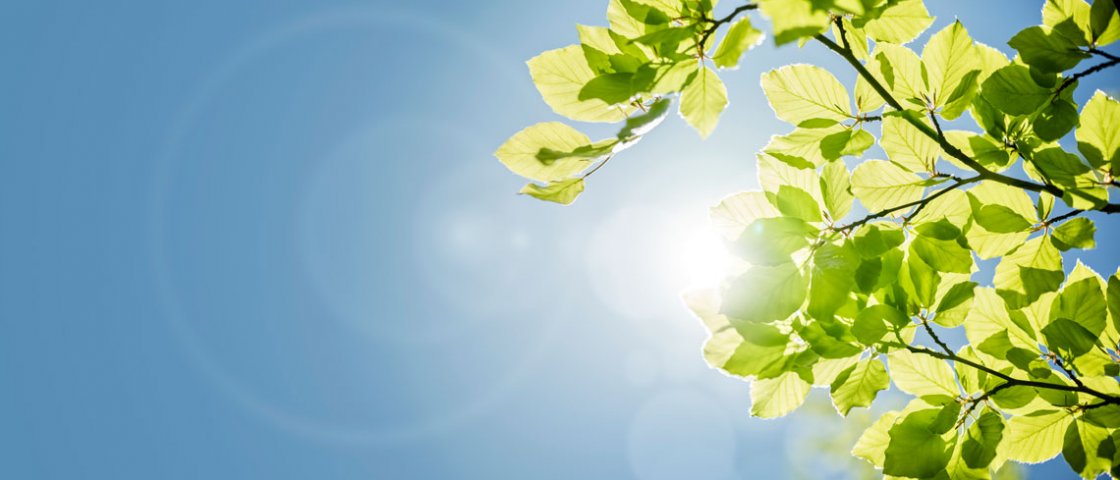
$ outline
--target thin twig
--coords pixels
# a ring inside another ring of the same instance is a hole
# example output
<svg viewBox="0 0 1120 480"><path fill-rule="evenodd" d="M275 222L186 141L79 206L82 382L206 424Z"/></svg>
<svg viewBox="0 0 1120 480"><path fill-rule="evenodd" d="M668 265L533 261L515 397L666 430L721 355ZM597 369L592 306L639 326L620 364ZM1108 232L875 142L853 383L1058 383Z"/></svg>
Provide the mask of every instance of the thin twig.
<svg viewBox="0 0 1120 480"><path fill-rule="evenodd" d="M713 23L705 30L698 44L699 49L703 50L703 47L707 42L712 34L721 26L732 21L740 14L746 11L758 8L758 4L746 4L735 8L729 15L717 20L705 20Z"/></svg>

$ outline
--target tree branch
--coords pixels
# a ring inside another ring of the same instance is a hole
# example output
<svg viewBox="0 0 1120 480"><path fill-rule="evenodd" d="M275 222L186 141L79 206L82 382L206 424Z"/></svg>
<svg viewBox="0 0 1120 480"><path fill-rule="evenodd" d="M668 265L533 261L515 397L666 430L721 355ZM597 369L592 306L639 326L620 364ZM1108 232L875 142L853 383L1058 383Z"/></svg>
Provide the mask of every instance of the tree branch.
<svg viewBox="0 0 1120 480"><path fill-rule="evenodd" d="M749 3L734 9L731 13L724 17L716 20L705 19L713 24L706 29L705 29L698 45L701 50L709 39L719 27L734 20L738 15L746 11L759 8L757 4Z"/></svg>
<svg viewBox="0 0 1120 480"><path fill-rule="evenodd" d="M1080 72L1076 73L1064 81L1053 94L1052 98L1056 99L1060 96L1061 92L1083 77L1087 76L1115 65L1120 64L1120 58L1096 49L1092 49L1089 51L1110 59L1108 62L1099 64Z"/></svg>
<svg viewBox="0 0 1120 480"><path fill-rule="evenodd" d="M979 174L980 179L993 181L1025 190L1037 192L1046 192L1060 198L1064 193L1063 189L1051 184L1040 184L1011 177L994 172L981 165L958 148L949 142L933 128L914 116L910 115L898 115L924 134L937 141L943 151ZM817 33L814 38L844 58L869 84L884 100L889 106L898 111L905 111L903 107L851 52L825 36ZM1107 204L1097 210L1107 213L1120 213L1120 204ZM1092 68L1088 71L1077 74L1083 76L1120 62L1120 56L1118 59Z"/></svg>
<svg viewBox="0 0 1120 480"><path fill-rule="evenodd" d="M1084 393L1098 398L1109 404L1120 404L1120 397L1114 396L1100 392L1083 385L1073 385L1055 384L1030 380L1017 379L1001 372L955 354L943 353L923 347L892 342L887 345L899 348L904 348L914 353L920 353L944 360L948 360L969 366L1005 381L1008 388L1014 386L1023 386L1070 392Z"/></svg>
<svg viewBox="0 0 1120 480"><path fill-rule="evenodd" d="M982 178L978 176L964 179L959 179L953 184L935 192L929 196L920 200L893 207L868 215L861 219L840 227L834 227L832 231L842 232L851 230L876 219L885 217L894 212L917 206L919 208L913 213L915 214L921 210L927 204L950 191L965 185L979 181Z"/></svg>

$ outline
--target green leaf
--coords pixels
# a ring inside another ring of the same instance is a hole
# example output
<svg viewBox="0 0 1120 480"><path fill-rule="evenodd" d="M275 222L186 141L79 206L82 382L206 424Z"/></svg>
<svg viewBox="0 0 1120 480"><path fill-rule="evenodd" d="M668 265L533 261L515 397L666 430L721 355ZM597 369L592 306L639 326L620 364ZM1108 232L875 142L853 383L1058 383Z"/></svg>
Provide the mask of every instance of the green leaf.
<svg viewBox="0 0 1120 480"><path fill-rule="evenodd" d="M739 192L727 197L709 211L714 230L727 240L735 240L739 238L745 229L757 220L763 218L771 218L780 216L780 212L770 202L767 198L766 193L757 191Z"/></svg>
<svg viewBox="0 0 1120 480"><path fill-rule="evenodd" d="M924 107L926 103L921 99L928 90L927 81L927 71L920 58L913 51L908 48L887 43L876 44L874 58L876 58L879 70L876 74L880 76L892 95L901 102L905 102Z"/></svg>
<svg viewBox="0 0 1120 480"><path fill-rule="evenodd" d="M808 280L796 266L790 263L774 266L756 266L730 281L723 297L722 312L735 321L767 323L787 318L801 307L807 296Z"/></svg>
<svg viewBox="0 0 1120 480"><path fill-rule="evenodd" d="M837 160L844 156L856 156L860 155L874 144L874 137L865 130L852 128L853 129L844 129L823 138L820 144L820 147L823 157L829 160Z"/></svg>
<svg viewBox="0 0 1120 480"><path fill-rule="evenodd" d="M1044 141L1051 142L1056 141L1071 131L1080 122L1076 104L1066 99L1059 99L1046 104L1036 115L1033 122L1034 132Z"/></svg>
<svg viewBox="0 0 1120 480"><path fill-rule="evenodd" d="M809 246L809 239L817 233L817 229L800 219L789 217L763 218L755 221L745 229L731 247L732 253L755 265L776 265L792 262L791 254Z"/></svg>
<svg viewBox="0 0 1120 480"><path fill-rule="evenodd" d="M904 350L897 350L888 354L888 364L892 379L897 387L907 393L920 397L947 398L956 398L960 393L951 367L945 362L933 357Z"/></svg>
<svg viewBox="0 0 1120 480"><path fill-rule="evenodd" d="M1064 458L1071 468L1084 478L1096 478L1100 475L1109 471L1115 451L1115 447L1107 429L1082 421L1073 421L1067 428L1065 433L1062 452Z"/></svg>
<svg viewBox="0 0 1120 480"><path fill-rule="evenodd" d="M528 184L518 193L526 194L538 199L557 203L567 205L571 204L584 190L584 182L582 178L574 178L556 181L553 181L545 186L541 186L534 184Z"/></svg>
<svg viewBox="0 0 1120 480"><path fill-rule="evenodd" d="M1120 102L1101 91L1097 90L1081 111L1080 126L1075 132L1078 148L1089 164L1096 168L1109 165L1114 175L1120 175Z"/></svg>
<svg viewBox="0 0 1120 480"><path fill-rule="evenodd" d="M843 219L850 212L854 198L850 190L850 174L843 162L829 162L823 169L820 181L821 189L825 205L831 218L835 220Z"/></svg>
<svg viewBox="0 0 1120 480"><path fill-rule="evenodd" d="M669 17L659 10L632 0L610 0L607 15L611 30L621 36L631 39L638 38L666 27L669 22Z"/></svg>
<svg viewBox="0 0 1120 480"><path fill-rule="evenodd" d="M716 65L721 68L732 68L737 66L743 53L757 45L764 39L764 33L753 27L748 18L743 18L732 24L711 58Z"/></svg>
<svg viewBox="0 0 1120 480"><path fill-rule="evenodd" d="M1053 458L1061 451L1065 432L1072 420L1070 414L1064 411L1040 411L1029 414L1013 416L1008 423L1007 444L1007 454L1010 459L1025 463L1039 463Z"/></svg>
<svg viewBox="0 0 1120 480"><path fill-rule="evenodd" d="M751 385L751 415L762 418L777 418L787 415L799 407L804 401L810 389L811 385L794 372L788 372L774 379L754 380Z"/></svg>
<svg viewBox="0 0 1120 480"><path fill-rule="evenodd" d="M1078 45L1088 45L1090 21L1090 6L1083 0L1047 0L1043 8L1042 15L1043 24L1060 32L1064 36Z"/></svg>
<svg viewBox="0 0 1120 480"><path fill-rule="evenodd" d="M1070 280L1061 290L1054 302L1050 314L1052 322L1062 318L1071 320L1081 325L1094 337L1099 336L1106 326L1107 307L1104 295L1102 281L1097 275L1079 262L1070 276ZM1088 277L1077 281L1073 281L1079 270L1090 272Z"/></svg>
<svg viewBox="0 0 1120 480"><path fill-rule="evenodd" d="M890 383L890 379L882 362L876 359L866 359L859 362L843 372L835 379L830 388L832 401L839 414L846 416L853 407L870 407L879 392L888 388Z"/></svg>
<svg viewBox="0 0 1120 480"><path fill-rule="evenodd" d="M1073 68L1082 60L1089 57L1089 54L1079 49L1077 44L1057 31L1046 26L1032 26L1021 31L1008 42L1010 46L1018 51L1024 63L1045 73L1052 73L1061 72Z"/></svg>
<svg viewBox="0 0 1120 480"><path fill-rule="evenodd" d="M993 73L983 84L981 88L981 95L984 99L1003 112L1013 115L1024 115L1032 113L1050 99L1051 91L1036 84L1027 68L1020 65L1013 64L1002 68Z"/></svg>
<svg viewBox="0 0 1120 480"><path fill-rule="evenodd" d="M763 14L771 21L776 43L781 45L807 37L810 37L827 29L830 19L827 9L816 9L811 2L803 0L759 0L757 3Z"/></svg>
<svg viewBox="0 0 1120 480"><path fill-rule="evenodd" d="M899 412L886 412L863 432L851 451L852 455L862 458L876 466L881 468L885 461L885 452L891 440L890 430L899 416Z"/></svg>
<svg viewBox="0 0 1120 480"><path fill-rule="evenodd" d="M958 20L931 36L922 53L922 60L928 74L928 81L934 105L940 107L948 105L951 95L965 80L975 82L975 76L968 77L969 72L979 70L978 57L972 51L972 40L967 31Z"/></svg>
<svg viewBox="0 0 1120 480"><path fill-rule="evenodd" d="M822 142L829 136L849 130L844 126L839 124L824 128L797 128L789 134L771 137L770 141L762 151L789 164L808 164L815 168L820 166L832 159L840 158L836 156L827 158L822 150Z"/></svg>
<svg viewBox="0 0 1120 480"><path fill-rule="evenodd" d="M929 14L921 0L903 0L888 7L877 18L866 20L866 23L861 25L857 22L857 26L861 26L870 38L878 42L885 42L897 44L905 44L916 38L930 26L934 20Z"/></svg>
<svg viewBox="0 0 1120 480"><path fill-rule="evenodd" d="M1040 236L1028 241L1013 252L1002 258L996 268L994 284L1000 296L1004 298L1012 309L1021 308L1034 302L1045 292L1057 291L1064 277L1061 255L1046 236Z"/></svg>
<svg viewBox="0 0 1120 480"><path fill-rule="evenodd" d="M628 103L635 93L632 88L632 73L611 73L598 76L590 80L580 91L578 97L580 101L599 99L610 105Z"/></svg>
<svg viewBox="0 0 1120 480"><path fill-rule="evenodd" d="M973 261L970 250L962 246L956 240L942 240L919 234L910 245L912 253L917 255L925 263L939 272L970 273L973 266Z"/></svg>
<svg viewBox="0 0 1120 480"><path fill-rule="evenodd" d="M617 108L611 108L608 103L596 98L581 99L580 94L585 85L597 76L589 66L583 50L578 44L563 48L547 51L531 59L527 62L533 81L544 100L556 113L573 120L591 122L616 122L626 118L627 112Z"/></svg>
<svg viewBox="0 0 1120 480"><path fill-rule="evenodd" d="M940 147L936 141L923 133L903 118L896 116L888 116L883 119L880 145L891 161L912 172L927 172L932 170L940 152Z"/></svg>
<svg viewBox="0 0 1120 480"><path fill-rule="evenodd" d="M991 232L998 233L1014 233L1023 232L1031 227L1032 223L1015 211L1005 205L983 205L975 214L975 219L978 224Z"/></svg>
<svg viewBox="0 0 1120 480"><path fill-rule="evenodd" d="M878 160L867 160L858 165L852 175L852 192L868 211L875 212L918 201L922 198L925 190L922 178L890 162ZM891 212L890 216L899 216L907 213L905 209Z"/></svg>
<svg viewBox="0 0 1120 480"><path fill-rule="evenodd" d="M546 163L537 156L542 150L568 152L587 146L591 143L588 137L568 125L557 122L546 122L527 127L514 135L503 144L494 154L508 169L517 174L536 181L547 182L562 180L586 169L591 163L585 159L579 158L562 159Z"/></svg>
<svg viewBox="0 0 1120 480"><path fill-rule="evenodd" d="M877 258L902 244L906 238L901 230L893 224L887 223L868 223L858 229L854 237L854 243L857 250L864 258Z"/></svg>
<svg viewBox="0 0 1120 480"><path fill-rule="evenodd" d="M1090 219L1081 217L1072 219L1061 225L1053 231L1053 237L1055 246L1062 250L1068 250L1072 248L1089 249L1095 248L1095 237L1096 227Z"/></svg>
<svg viewBox="0 0 1120 480"><path fill-rule="evenodd" d="M848 118L850 99L844 86L828 71L816 66L798 64L785 66L763 74L761 84L771 107L779 118L794 125L801 125L807 122L814 123L823 122L834 123L842 121Z"/></svg>
<svg viewBox="0 0 1120 480"><path fill-rule="evenodd" d="M1097 344L1097 337L1078 323L1064 318L1059 318L1052 321L1041 330L1042 334L1046 341L1047 346L1052 350L1060 352L1063 357L1071 360L1088 352Z"/></svg>
<svg viewBox="0 0 1120 480"><path fill-rule="evenodd" d="M954 447L940 434L934 432L934 424L938 422L939 409L926 409L913 412L896 422L889 430L890 440L885 452L883 473L887 475L921 478L931 477L943 471L948 465Z"/></svg>
<svg viewBox="0 0 1120 480"><path fill-rule="evenodd" d="M715 128L718 123L721 114L728 104L726 88L716 73L704 65L698 72L696 78L684 88L681 95L680 104L680 112L686 121L699 133L702 138L707 138Z"/></svg>
<svg viewBox="0 0 1120 480"><path fill-rule="evenodd" d="M773 196L773 202L783 216L797 218L809 222L818 222L822 220L820 205L817 202L809 193L799 188L786 185L780 185L777 194Z"/></svg>
<svg viewBox="0 0 1120 480"><path fill-rule="evenodd" d="M968 428L963 441L960 454L963 461L971 468L987 468L997 456L997 450L1004 436L1005 424L1003 416L995 411L988 409L984 409L977 420Z"/></svg>
<svg viewBox="0 0 1120 480"><path fill-rule="evenodd" d="M849 294L855 285L855 272L861 260L850 243L845 243L841 245L824 244L817 249L813 257L809 302L806 310L813 317L821 320L830 319L834 313L848 301Z"/></svg>
<svg viewBox="0 0 1120 480"><path fill-rule="evenodd" d="M1114 329L1120 330L1120 272L1111 276L1108 281L1106 297L1108 309Z"/></svg>
<svg viewBox="0 0 1120 480"><path fill-rule="evenodd" d="M1090 20L1091 28L1091 42L1097 45L1098 47L1106 45L1120 39L1120 16L1117 12L1116 3L1103 0L1094 2L1091 8Z"/></svg>
<svg viewBox="0 0 1120 480"><path fill-rule="evenodd" d="M986 181L968 191L968 201L971 211L973 224L967 229L966 236L969 244L981 259L987 259L1002 256L1024 244L1030 233L1028 229L1039 221L1031 199L1023 190L996 182Z"/></svg>

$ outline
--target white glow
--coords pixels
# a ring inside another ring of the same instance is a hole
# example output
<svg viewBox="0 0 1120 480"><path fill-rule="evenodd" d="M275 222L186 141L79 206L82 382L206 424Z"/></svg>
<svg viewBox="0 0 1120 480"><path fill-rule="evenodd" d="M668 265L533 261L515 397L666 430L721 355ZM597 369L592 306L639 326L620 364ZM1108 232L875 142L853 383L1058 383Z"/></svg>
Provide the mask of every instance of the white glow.
<svg viewBox="0 0 1120 480"><path fill-rule="evenodd" d="M721 240L711 228L703 210L692 210L685 213L643 207L623 209L606 218L591 237L585 254L591 282L601 300L619 312L633 318L662 315L679 307L678 298L681 293L690 289L715 286L736 267L737 260L728 253Z"/></svg>

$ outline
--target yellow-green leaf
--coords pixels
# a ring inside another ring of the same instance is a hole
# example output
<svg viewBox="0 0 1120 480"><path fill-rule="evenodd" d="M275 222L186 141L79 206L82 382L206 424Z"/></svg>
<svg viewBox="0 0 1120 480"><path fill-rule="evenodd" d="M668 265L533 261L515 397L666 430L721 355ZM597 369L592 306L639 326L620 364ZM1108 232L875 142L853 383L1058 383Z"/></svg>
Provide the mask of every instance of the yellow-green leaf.
<svg viewBox="0 0 1120 480"><path fill-rule="evenodd" d="M682 90L680 105L680 113L689 124L704 138L708 137L717 125L721 114L728 104L726 88L716 73L707 67L702 65L695 78Z"/></svg>

